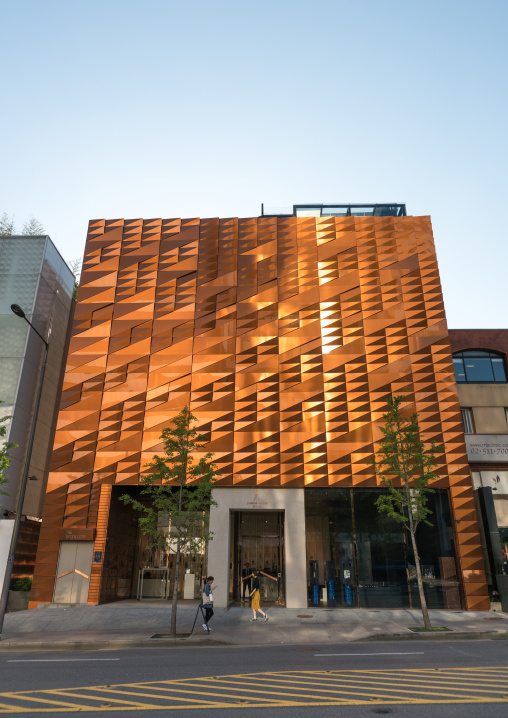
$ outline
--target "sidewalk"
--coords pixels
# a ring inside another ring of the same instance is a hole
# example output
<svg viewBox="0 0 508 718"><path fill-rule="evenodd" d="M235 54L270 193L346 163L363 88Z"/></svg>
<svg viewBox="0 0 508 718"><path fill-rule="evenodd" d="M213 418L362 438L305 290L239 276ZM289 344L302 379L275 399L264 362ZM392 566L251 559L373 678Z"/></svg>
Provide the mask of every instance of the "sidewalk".
<svg viewBox="0 0 508 718"><path fill-rule="evenodd" d="M197 601L179 602L177 618L177 639L168 638L171 610L168 602L128 600L99 606L51 606L6 614L0 650L91 650L180 645L190 646L210 643L227 645L306 644L317 645L378 640L452 640L461 638L508 639L508 613L431 610L430 615L433 625L451 629L446 631L421 634L413 633L410 629L422 625L421 612L417 610L293 609L268 607L269 620L266 624L261 618L255 624L250 621L253 612L247 607L217 608L210 624L212 631L209 635L203 631L201 615L197 619L194 632L190 635L198 605Z"/></svg>

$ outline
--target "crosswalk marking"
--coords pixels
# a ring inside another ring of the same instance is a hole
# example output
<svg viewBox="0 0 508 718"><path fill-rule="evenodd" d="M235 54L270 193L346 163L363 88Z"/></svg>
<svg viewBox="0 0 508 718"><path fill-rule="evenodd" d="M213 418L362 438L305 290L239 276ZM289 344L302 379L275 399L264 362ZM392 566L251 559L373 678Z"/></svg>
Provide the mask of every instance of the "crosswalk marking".
<svg viewBox="0 0 508 718"><path fill-rule="evenodd" d="M450 703L479 704L508 702L508 667L481 667L476 668L334 670L282 671L175 679L123 684L75 687L0 693L0 714L26 714L98 711L178 710L212 708L262 708L312 706L440 704Z"/></svg>

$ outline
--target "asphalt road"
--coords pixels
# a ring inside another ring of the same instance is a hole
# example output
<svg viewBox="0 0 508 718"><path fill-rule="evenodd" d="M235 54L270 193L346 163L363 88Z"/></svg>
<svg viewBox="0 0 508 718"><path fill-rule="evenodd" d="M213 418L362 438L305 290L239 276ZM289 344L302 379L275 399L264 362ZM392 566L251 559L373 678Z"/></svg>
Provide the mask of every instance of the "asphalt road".
<svg viewBox="0 0 508 718"><path fill-rule="evenodd" d="M0 653L0 715L69 715L78 711L83 715L105 715L128 711L140 716L158 716L183 710L189 718L215 713L218 717L237 716L239 708L251 718L279 716L340 716L348 717L382 715L426 717L435 715L464 718L499 717L508 715L508 641L471 641L358 643L354 644L252 647L213 646L115 651Z"/></svg>

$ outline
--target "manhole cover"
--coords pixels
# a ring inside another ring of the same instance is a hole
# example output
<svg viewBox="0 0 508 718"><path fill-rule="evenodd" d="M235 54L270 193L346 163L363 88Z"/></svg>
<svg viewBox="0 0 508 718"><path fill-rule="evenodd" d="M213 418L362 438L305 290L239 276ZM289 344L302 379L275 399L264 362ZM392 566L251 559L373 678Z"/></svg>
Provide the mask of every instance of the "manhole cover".
<svg viewBox="0 0 508 718"><path fill-rule="evenodd" d="M312 618L315 616L311 615L303 614L298 614L297 617L300 618Z"/></svg>

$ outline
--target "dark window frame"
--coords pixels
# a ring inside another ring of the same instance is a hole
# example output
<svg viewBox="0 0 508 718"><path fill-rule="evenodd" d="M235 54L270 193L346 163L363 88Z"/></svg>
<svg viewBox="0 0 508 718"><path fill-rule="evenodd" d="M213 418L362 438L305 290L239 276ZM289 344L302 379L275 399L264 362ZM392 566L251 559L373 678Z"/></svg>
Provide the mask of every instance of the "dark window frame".
<svg viewBox="0 0 508 718"><path fill-rule="evenodd" d="M506 363L506 357L503 353L488 349L478 348L473 349L466 349L455 352L452 355L456 380L458 384L504 384L508 383L508 375ZM472 379L468 377L467 366L464 361L476 359L489 359L492 379ZM492 359L502 361L502 370L504 374L504 379L496 378L496 373ZM457 370L460 361L463 371L460 375ZM465 377L461 380L459 376Z"/></svg>

